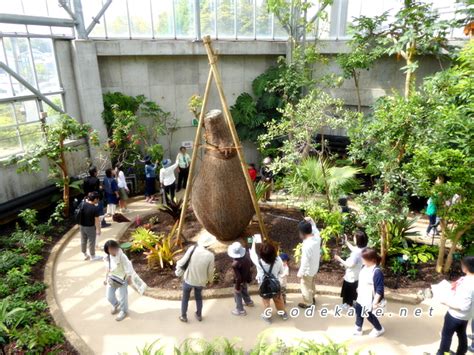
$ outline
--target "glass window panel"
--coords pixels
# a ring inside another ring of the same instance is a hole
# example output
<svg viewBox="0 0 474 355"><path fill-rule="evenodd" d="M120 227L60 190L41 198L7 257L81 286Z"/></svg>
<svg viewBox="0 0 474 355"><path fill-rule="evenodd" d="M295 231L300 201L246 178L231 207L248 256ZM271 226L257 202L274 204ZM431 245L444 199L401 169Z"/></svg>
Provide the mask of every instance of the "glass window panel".
<svg viewBox="0 0 474 355"><path fill-rule="evenodd" d="M49 26L30 25L28 25L27 28L27 30L29 34L34 34L51 35L51 30Z"/></svg>
<svg viewBox="0 0 474 355"><path fill-rule="evenodd" d="M237 35L241 38L245 38L254 37L254 23L253 19L254 7L254 0L237 0Z"/></svg>
<svg viewBox="0 0 474 355"><path fill-rule="evenodd" d="M217 34L218 38L233 37L235 38L235 30L234 26L235 22L235 0L217 0Z"/></svg>
<svg viewBox="0 0 474 355"><path fill-rule="evenodd" d="M39 16L48 16L46 2L45 0L14 0L17 2L22 2L25 16L26 15Z"/></svg>
<svg viewBox="0 0 474 355"><path fill-rule="evenodd" d="M111 4L105 13L107 32L108 37L129 38L129 29L127 9L126 0L113 0Z"/></svg>
<svg viewBox="0 0 474 355"><path fill-rule="evenodd" d="M274 19L274 38L277 39L285 39L285 41L288 37L288 33L287 32L280 23L278 19L275 16Z"/></svg>
<svg viewBox="0 0 474 355"><path fill-rule="evenodd" d="M60 90L60 88L57 70L53 48L53 44L51 39L39 38L32 38L30 41L32 49L34 63L38 81L40 92L46 93Z"/></svg>
<svg viewBox="0 0 474 355"><path fill-rule="evenodd" d="M104 2L103 0L82 0L83 12L86 29L92 23L92 19L95 17L102 7ZM105 26L104 15L99 20L99 24L96 24L89 37L101 38L105 38Z"/></svg>
<svg viewBox="0 0 474 355"><path fill-rule="evenodd" d="M56 27L52 26L51 29L51 31L53 35L62 36L73 37L73 30L72 28L62 27ZM94 33L94 31L91 32ZM95 25L98 26L100 25Z"/></svg>
<svg viewBox="0 0 474 355"><path fill-rule="evenodd" d="M12 127L10 128L5 128L0 131L0 156L5 157L16 154L22 152L22 150L18 136L18 132L16 127Z"/></svg>
<svg viewBox="0 0 474 355"><path fill-rule="evenodd" d="M176 35L178 37L185 38L194 37L194 11L193 0L174 0L175 8Z"/></svg>
<svg viewBox="0 0 474 355"><path fill-rule="evenodd" d="M19 124L39 121L39 116L37 102L36 100L31 100L27 101L23 101L14 103L15 112L17 121Z"/></svg>
<svg viewBox="0 0 474 355"><path fill-rule="evenodd" d="M352 24L354 19L354 18L358 18L361 14L362 2L362 0L350 0L352 1L348 1L347 18L348 24Z"/></svg>
<svg viewBox="0 0 474 355"><path fill-rule="evenodd" d="M130 21L131 31L131 36L137 38L137 37L152 38L152 31L150 9L150 0L128 0L128 5Z"/></svg>
<svg viewBox="0 0 474 355"><path fill-rule="evenodd" d="M267 6L267 0L256 0L256 29L256 33L257 37L264 38L270 38L272 35L272 16L269 12Z"/></svg>
<svg viewBox="0 0 474 355"><path fill-rule="evenodd" d="M13 112L13 108L11 103L0 103L0 127L15 125L16 123L15 117Z"/></svg>
<svg viewBox="0 0 474 355"><path fill-rule="evenodd" d="M0 32L7 33L14 33L25 34L26 32L26 27L25 25L13 24L0 23Z"/></svg>
<svg viewBox="0 0 474 355"><path fill-rule="evenodd" d="M3 42L6 51L8 64L10 68L20 75L33 86L36 86L33 68L33 64L30 56L28 39L24 38L10 37L4 37ZM14 85L15 95L29 94L29 91L21 85Z"/></svg>
<svg viewBox="0 0 474 355"><path fill-rule="evenodd" d="M58 1L59 0L46 0L48 10L48 14L50 17L61 18L70 18L69 14L61 7L59 6ZM85 0L82 1L84 8L84 3L87 1Z"/></svg>
<svg viewBox="0 0 474 355"><path fill-rule="evenodd" d="M16 14L23 14L23 10L21 1L17 0L13 1L2 1L1 4L1 12L3 13Z"/></svg>
<svg viewBox="0 0 474 355"><path fill-rule="evenodd" d="M18 128L22 144L25 151L39 144L43 139L43 134L40 122L32 124L20 125Z"/></svg>
<svg viewBox="0 0 474 355"><path fill-rule="evenodd" d="M210 35L214 37L216 25L215 8L215 0L205 0L200 2L200 17L201 33L204 37L204 35Z"/></svg>
<svg viewBox="0 0 474 355"><path fill-rule="evenodd" d="M10 76L2 69L0 69L0 97L9 97L13 96L10 79ZM1 39L0 40L0 61L4 62L5 63L6 62L3 49L3 43Z"/></svg>
<svg viewBox="0 0 474 355"><path fill-rule="evenodd" d="M173 5L172 0L162 0L158 1L153 1L152 3L153 21L155 29L155 37L168 37L166 38L174 37L173 24Z"/></svg>
<svg viewBox="0 0 474 355"><path fill-rule="evenodd" d="M55 123L61 114L62 113L58 112L47 104L43 102L43 109L47 114L47 122L49 123ZM47 98L53 102L55 104L61 108L64 109L63 103L62 100L62 95L58 94L56 95L48 95Z"/></svg>

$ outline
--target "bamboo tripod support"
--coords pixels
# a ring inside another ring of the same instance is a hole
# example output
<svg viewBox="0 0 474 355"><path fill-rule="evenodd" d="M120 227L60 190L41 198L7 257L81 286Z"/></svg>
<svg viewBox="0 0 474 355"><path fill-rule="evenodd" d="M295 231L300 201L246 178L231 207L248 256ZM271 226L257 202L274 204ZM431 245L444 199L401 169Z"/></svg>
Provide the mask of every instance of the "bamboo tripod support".
<svg viewBox="0 0 474 355"><path fill-rule="evenodd" d="M180 241L190 194L192 189L193 175L195 168L198 149L201 138L201 133L212 81L214 78L223 110L224 116L231 133L233 143L237 153L246 183L258 221L261 233L264 240L268 239L267 231L263 222L254 187L248 172L239 138L230 112L224 92L221 77L217 65L217 57L213 49L210 36L204 36L203 41L209 61L210 69L203 99L202 109L201 109L197 131L195 136L189 174L188 183L186 187L177 234L178 240Z"/></svg>

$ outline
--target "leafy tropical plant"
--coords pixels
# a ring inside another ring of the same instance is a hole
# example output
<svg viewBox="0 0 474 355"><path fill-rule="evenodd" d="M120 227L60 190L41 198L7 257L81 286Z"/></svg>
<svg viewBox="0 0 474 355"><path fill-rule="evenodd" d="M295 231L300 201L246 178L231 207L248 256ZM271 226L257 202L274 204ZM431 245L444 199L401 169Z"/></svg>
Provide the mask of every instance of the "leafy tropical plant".
<svg viewBox="0 0 474 355"><path fill-rule="evenodd" d="M2 351L3 349L3 345L9 342L9 338L15 333L17 328L24 318L18 317L19 313L24 310L21 308L16 308L10 309L8 302L5 300L0 300L0 342L2 345Z"/></svg>
<svg viewBox="0 0 474 355"><path fill-rule="evenodd" d="M144 253L148 261L148 265L151 267L155 267L159 264L162 269L166 267L172 267L175 263L175 257L184 250L178 248L178 244L176 239L175 234L178 224L177 221L171 231L168 235L162 235L154 246L150 245L146 245L146 250Z"/></svg>
<svg viewBox="0 0 474 355"><path fill-rule="evenodd" d="M133 252L142 252L145 248L149 248L154 247L161 237L149 230L143 227L139 227L131 234L132 244L130 250Z"/></svg>
<svg viewBox="0 0 474 355"><path fill-rule="evenodd" d="M257 201L261 201L264 197L267 191L270 187L270 185L263 182L264 181L259 181L255 186L255 190Z"/></svg>
<svg viewBox="0 0 474 355"><path fill-rule="evenodd" d="M38 322L27 326L20 331L17 336L17 345L18 347L27 349L31 351L40 352L53 345L60 343L64 340L64 336L61 329L53 325L46 323L46 321L40 321Z"/></svg>
<svg viewBox="0 0 474 355"><path fill-rule="evenodd" d="M169 199L169 203L166 205L161 203L158 207L159 210L170 215L173 219L174 221L178 221L180 219L183 202L183 199L179 199L174 198L173 200Z"/></svg>
<svg viewBox="0 0 474 355"><path fill-rule="evenodd" d="M63 192L63 213L65 217L69 217L70 201L70 175L67 160L67 155L73 152L83 149L85 145L67 144L68 140L86 139L89 143L98 145L98 137L97 132L92 129L90 125L80 123L72 117L65 115L61 115L57 122L50 124L44 124L44 131L45 139L25 153L24 155L11 157L10 163L17 163L17 172L38 172L42 170L42 164L43 159L48 159L50 174L58 179L57 186L61 188Z"/></svg>

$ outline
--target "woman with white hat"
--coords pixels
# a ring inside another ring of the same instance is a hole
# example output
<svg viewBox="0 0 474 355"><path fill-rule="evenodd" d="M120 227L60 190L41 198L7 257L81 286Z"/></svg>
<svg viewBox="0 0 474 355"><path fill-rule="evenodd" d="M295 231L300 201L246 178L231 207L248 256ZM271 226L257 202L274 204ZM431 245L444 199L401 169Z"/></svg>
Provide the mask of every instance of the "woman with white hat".
<svg viewBox="0 0 474 355"><path fill-rule="evenodd" d="M179 318L182 322L188 322L187 313L191 291L194 289L194 294L196 302L196 311L195 316L198 321L202 321L202 310L203 306L202 291L205 286L213 280L214 272L214 254L207 249L216 242L216 237L206 233L199 238L197 245L188 248L185 254L177 263L176 272L176 276L183 278L183 293L181 307L181 314Z"/></svg>
<svg viewBox="0 0 474 355"><path fill-rule="evenodd" d="M239 242L233 242L228 248L228 254L233 260L232 267L234 274L234 297L236 304L236 309L232 311L232 314L238 316L244 316L247 314L244 308L244 302L247 307L253 307L254 303L249 296L247 284L252 281L252 275L251 271L252 263L246 251Z"/></svg>

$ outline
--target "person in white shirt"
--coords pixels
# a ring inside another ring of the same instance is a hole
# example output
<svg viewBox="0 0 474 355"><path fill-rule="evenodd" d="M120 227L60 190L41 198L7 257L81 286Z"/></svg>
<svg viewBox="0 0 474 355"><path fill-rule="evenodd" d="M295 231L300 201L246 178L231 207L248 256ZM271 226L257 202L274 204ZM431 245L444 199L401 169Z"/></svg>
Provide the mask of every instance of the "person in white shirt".
<svg viewBox="0 0 474 355"><path fill-rule="evenodd" d="M354 234L354 240L355 246L353 245L346 239L346 244L351 252L349 257L344 261L339 255L335 255L334 259L340 263L345 269L345 273L341 292L341 296L343 300L343 308L346 309L353 306L353 302L357 299L357 291L359 275L362 265L362 261L361 254L363 249L367 246L368 240L366 234L362 231L356 231Z"/></svg>
<svg viewBox="0 0 474 355"><path fill-rule="evenodd" d="M111 303L112 307L111 314L113 315L118 313L116 320L121 321L128 315L128 284L131 283L131 279L133 272L132 264L126 255L124 254L119 245L115 240L108 240L104 245L104 251L107 255L104 259L107 271L104 285L107 286L106 294L107 300ZM117 299L116 295L118 292L119 298Z"/></svg>
<svg viewBox="0 0 474 355"><path fill-rule="evenodd" d="M303 302L298 304L299 307L304 309L311 307L312 304L315 304L315 277L319 269L321 249L321 242L320 233L314 221L311 217L307 217L298 224L299 235L302 240L302 247L300 267L297 276L300 280L300 284L303 300Z"/></svg>
<svg viewBox="0 0 474 355"><path fill-rule="evenodd" d="M214 254L207 249L216 242L216 238L209 234L204 234L198 241L197 245L190 247L181 259L177 262L176 271L176 276L183 278L183 293L181 305L181 314L179 318L182 322L188 322L187 313L191 291L194 289L194 294L197 308L195 316L198 321L202 321L202 310L203 306L202 291L205 286L213 280L214 275L215 259Z"/></svg>
<svg viewBox="0 0 474 355"><path fill-rule="evenodd" d="M167 205L172 201L174 201L175 196L176 184L175 170L176 170L179 164L177 160L173 165L170 159L165 159L162 163L162 167L160 170L159 177L161 186L164 190L165 197L165 201Z"/></svg>
<svg viewBox="0 0 474 355"><path fill-rule="evenodd" d="M186 151L186 147L182 146L181 145L180 150L180 151L177 156L178 166L179 169L178 174L177 192L181 190L181 188L185 189L187 184L188 174L189 176L189 170L191 159L189 155Z"/></svg>
<svg viewBox="0 0 474 355"><path fill-rule="evenodd" d="M128 188L124 172L121 168L121 165L116 165L115 168L115 173L117 181L119 196L120 197L119 202L120 211L123 213L130 212L127 208L128 193L130 192Z"/></svg>
<svg viewBox="0 0 474 355"><path fill-rule="evenodd" d="M265 277L265 273L273 275L274 278L278 280L283 275L283 263L280 257L278 256L276 247L273 244L266 242L259 244L259 250L257 255L256 242L254 237L250 253L251 259L257 269L256 279L259 285L261 285ZM288 317L281 292L271 298L261 298L265 311L261 314L261 318L268 323L272 322L271 314L267 315L267 309L271 309L271 302L272 298L279 316L284 320L288 320Z"/></svg>
<svg viewBox="0 0 474 355"><path fill-rule="evenodd" d="M474 317L474 256L467 256L462 259L461 264L462 270L466 275L458 280L453 286L454 290L454 294L446 298L442 303L449 307L444 319L444 323L441 335L441 341L437 355L441 355L447 353L452 353L450 350L453 334L456 333L458 337L458 346L456 354L466 354L468 347L467 334L466 334L468 322Z"/></svg>

